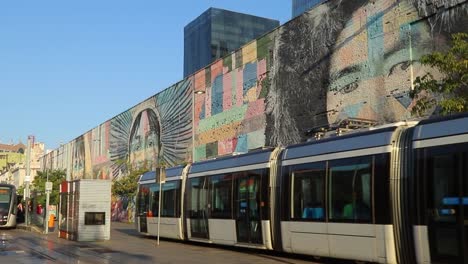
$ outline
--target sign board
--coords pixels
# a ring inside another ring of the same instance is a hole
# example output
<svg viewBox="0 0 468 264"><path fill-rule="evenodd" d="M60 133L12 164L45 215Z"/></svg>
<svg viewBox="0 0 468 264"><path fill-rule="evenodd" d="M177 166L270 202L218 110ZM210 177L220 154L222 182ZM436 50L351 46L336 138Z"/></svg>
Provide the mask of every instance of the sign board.
<svg viewBox="0 0 468 264"><path fill-rule="evenodd" d="M28 189L24 189L24 199L26 199L30 197L30 190Z"/></svg>
<svg viewBox="0 0 468 264"><path fill-rule="evenodd" d="M25 181L26 182L30 182L31 180L31 176L30 175L26 175L25 178L24 182Z"/></svg>
<svg viewBox="0 0 468 264"><path fill-rule="evenodd" d="M45 189L46 193L48 190L49 192L52 191L52 182L46 182L45 185Z"/></svg>

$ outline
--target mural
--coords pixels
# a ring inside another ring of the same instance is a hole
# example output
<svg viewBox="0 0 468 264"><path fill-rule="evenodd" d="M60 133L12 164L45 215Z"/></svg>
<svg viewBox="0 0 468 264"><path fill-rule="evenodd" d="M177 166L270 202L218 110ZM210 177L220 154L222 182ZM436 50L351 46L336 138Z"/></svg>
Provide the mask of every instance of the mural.
<svg viewBox="0 0 468 264"><path fill-rule="evenodd" d="M126 163L135 168L145 167L150 170L155 170L158 165L164 164L168 166L173 166L191 159L191 153L190 148L192 136L191 115L191 96L192 92L189 79L186 79L113 118L110 122L110 147L109 152L111 163L111 169L114 180L126 174L127 167ZM112 220L134 222L135 201L126 197L112 200Z"/></svg>
<svg viewBox="0 0 468 264"><path fill-rule="evenodd" d="M127 162L131 167L154 169L161 164L171 166L269 146L274 147L303 142L306 138L306 130L338 123L349 118L361 118L381 124L411 118L412 102L408 94L416 77L429 70L417 62L424 53L446 49L451 32L467 32L468 16L466 0L396 0L356 1L329 0L225 57L102 124L65 145L58 156L57 166L65 166L72 179L117 179L127 173ZM112 205L112 220L133 221L135 204L133 200L114 198Z"/></svg>
<svg viewBox="0 0 468 264"><path fill-rule="evenodd" d="M266 78L267 64L266 58L257 59L258 49L257 42L253 42L237 52L213 64L209 67L195 74L195 91L203 91L205 94L195 94L195 115L194 119L195 139L195 160L202 160L207 158L220 156L236 152L247 152L248 150L264 146L266 118L265 111L265 104L266 88L262 81Z"/></svg>
<svg viewBox="0 0 468 264"><path fill-rule="evenodd" d="M408 95L415 77L427 70L422 68L417 61L422 55L437 49L444 49L451 32L465 31L467 7L465 1L401 1L343 1L337 0L324 3L280 28L273 34L274 44L272 48L274 58L270 70L271 85L267 100L267 145L285 145L303 141L307 130L316 127L325 126L336 123L348 118L361 118L373 120L380 124L410 118L412 103Z"/></svg>

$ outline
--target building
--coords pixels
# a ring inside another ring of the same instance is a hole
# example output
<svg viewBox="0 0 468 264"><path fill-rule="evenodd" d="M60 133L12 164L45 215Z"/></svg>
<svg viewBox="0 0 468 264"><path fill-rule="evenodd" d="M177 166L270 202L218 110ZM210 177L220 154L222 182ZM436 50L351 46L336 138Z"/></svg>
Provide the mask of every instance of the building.
<svg viewBox="0 0 468 264"><path fill-rule="evenodd" d="M327 0L292 0L292 18L294 18L300 15L306 11L319 4L326 1Z"/></svg>
<svg viewBox="0 0 468 264"><path fill-rule="evenodd" d="M25 154L26 146L22 143L21 142L17 144L0 144L0 172L6 170L11 166L15 164L24 162L25 158Z"/></svg>
<svg viewBox="0 0 468 264"><path fill-rule="evenodd" d="M0 182L9 183L14 185L18 187L23 185L26 174L26 155L25 153L27 148L28 147L21 143L15 145L11 144L0 144ZM31 181L32 181L40 168L40 164L39 162L40 158L44 153L44 143L38 142L34 142L31 149L30 172L31 177Z"/></svg>
<svg viewBox="0 0 468 264"><path fill-rule="evenodd" d="M271 19L214 8L210 8L184 27L184 78L190 75L196 71L208 65L216 59L221 58L238 49L247 42L253 40L279 26L279 21Z"/></svg>

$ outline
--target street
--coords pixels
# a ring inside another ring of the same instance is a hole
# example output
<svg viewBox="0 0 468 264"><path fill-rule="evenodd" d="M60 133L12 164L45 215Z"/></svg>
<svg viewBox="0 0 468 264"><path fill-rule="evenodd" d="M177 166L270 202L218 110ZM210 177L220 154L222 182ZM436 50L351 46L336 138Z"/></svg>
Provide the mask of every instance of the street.
<svg viewBox="0 0 468 264"><path fill-rule="evenodd" d="M175 241L161 240L157 247L155 237L149 238L140 236L135 230L133 224L112 222L111 240L95 242L81 242L69 241L57 237L57 233L53 232L46 235L37 232L20 229L0 230L0 263L132 263L240 263L317 263L300 256L292 256L267 252L226 247L210 246L200 244L184 243Z"/></svg>

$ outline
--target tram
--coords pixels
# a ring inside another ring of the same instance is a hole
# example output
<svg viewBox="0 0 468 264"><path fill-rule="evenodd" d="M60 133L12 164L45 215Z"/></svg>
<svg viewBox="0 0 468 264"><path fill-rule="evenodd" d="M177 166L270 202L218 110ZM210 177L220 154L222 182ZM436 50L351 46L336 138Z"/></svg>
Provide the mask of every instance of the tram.
<svg viewBox="0 0 468 264"><path fill-rule="evenodd" d="M17 201L16 194L16 189L14 185L6 184L0 184L0 228L16 228Z"/></svg>
<svg viewBox="0 0 468 264"><path fill-rule="evenodd" d="M468 114L453 116L416 122L401 122L311 141L282 148L268 149L195 163L168 169L165 183L157 185L155 171L141 176L139 184L136 227L141 234L157 236L158 211L161 210L160 236L183 240L271 250L317 256L381 263L468 263ZM162 195L159 209L159 195Z"/></svg>

